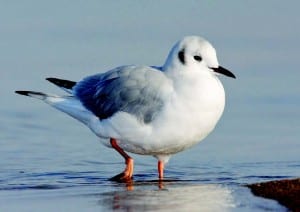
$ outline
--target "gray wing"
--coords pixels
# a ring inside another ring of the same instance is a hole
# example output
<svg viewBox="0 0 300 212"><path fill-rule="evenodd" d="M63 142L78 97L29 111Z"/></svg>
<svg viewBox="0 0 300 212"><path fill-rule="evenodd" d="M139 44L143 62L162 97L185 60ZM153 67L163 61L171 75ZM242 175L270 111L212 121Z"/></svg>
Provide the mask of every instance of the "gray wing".
<svg viewBox="0 0 300 212"><path fill-rule="evenodd" d="M158 69L152 67L142 66L122 66L124 67L119 67L103 74L101 74L90 76L77 83L74 89L74 94L83 104L83 105L101 119L105 119L111 117L117 112L122 111L135 115L140 120L146 123L148 123L152 121L163 106L166 98L170 92L170 83L166 76Z"/></svg>

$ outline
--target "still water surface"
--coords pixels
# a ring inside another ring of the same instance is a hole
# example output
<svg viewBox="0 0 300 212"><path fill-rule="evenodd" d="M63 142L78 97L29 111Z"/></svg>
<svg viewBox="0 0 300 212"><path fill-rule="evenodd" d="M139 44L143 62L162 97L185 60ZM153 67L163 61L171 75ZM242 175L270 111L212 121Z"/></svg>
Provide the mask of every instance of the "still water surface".
<svg viewBox="0 0 300 212"><path fill-rule="evenodd" d="M227 158L228 151L232 151L230 145L236 145L229 140L217 141L218 128L214 134L206 140L195 147L187 151L174 156L166 167L166 181L161 183L157 181L156 159L149 157L133 155L136 161L135 173L133 182L129 184L112 182L108 179L122 170L124 165L123 160L117 153L101 145L97 138L80 124L64 115L33 99L19 97L21 102L25 101L30 109L26 112L18 111L7 112L1 116L13 127L2 125L6 130L1 134L0 189L0 211L36 211L40 210L49 211L57 210L62 211L70 210L75 211L93 211L97 210L136 211L146 210L180 211L188 209L194 211L221 211L286 210L274 201L254 197L244 185L249 183L295 177L299 176L299 161L293 160L280 161L272 152L264 151L266 157L256 158L254 152L245 152L246 157L239 156L243 153L234 153Z"/></svg>

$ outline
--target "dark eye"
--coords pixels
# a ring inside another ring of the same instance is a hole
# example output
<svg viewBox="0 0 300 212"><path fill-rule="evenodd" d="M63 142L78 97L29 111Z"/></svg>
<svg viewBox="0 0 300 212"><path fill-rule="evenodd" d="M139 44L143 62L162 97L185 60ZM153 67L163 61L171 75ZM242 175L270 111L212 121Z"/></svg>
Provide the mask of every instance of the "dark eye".
<svg viewBox="0 0 300 212"><path fill-rule="evenodd" d="M194 59L199 62L202 61L202 57L197 55L196 56L195 54Z"/></svg>
<svg viewBox="0 0 300 212"><path fill-rule="evenodd" d="M183 49L178 53L178 57L181 63L184 64L185 64L185 58L184 53L184 49Z"/></svg>

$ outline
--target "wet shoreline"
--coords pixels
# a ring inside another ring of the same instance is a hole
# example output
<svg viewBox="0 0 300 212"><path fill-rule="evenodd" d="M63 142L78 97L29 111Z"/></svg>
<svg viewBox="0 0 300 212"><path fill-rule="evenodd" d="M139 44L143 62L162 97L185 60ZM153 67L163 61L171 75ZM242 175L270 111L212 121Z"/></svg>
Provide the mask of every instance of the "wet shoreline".
<svg viewBox="0 0 300 212"><path fill-rule="evenodd" d="M300 211L300 178L295 178L297 179L288 179L265 182L247 185L247 187L251 189L251 190L254 195L275 200L289 209L293 211Z"/></svg>

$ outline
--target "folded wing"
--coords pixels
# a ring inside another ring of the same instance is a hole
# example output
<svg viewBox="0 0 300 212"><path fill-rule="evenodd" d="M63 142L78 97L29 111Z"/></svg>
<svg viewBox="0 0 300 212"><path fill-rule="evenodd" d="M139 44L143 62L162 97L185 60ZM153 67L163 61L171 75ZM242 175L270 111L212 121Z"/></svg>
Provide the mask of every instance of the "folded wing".
<svg viewBox="0 0 300 212"><path fill-rule="evenodd" d="M171 86L170 82L163 72L153 67L141 66L122 66L124 67L119 67L103 74L94 75L86 78L76 84L73 89L73 93L82 103L85 107L101 119L106 119L112 116L116 113L120 111L129 113L135 116L136 118L145 123L151 122L159 111L163 108L165 100L167 99L171 91Z"/></svg>

